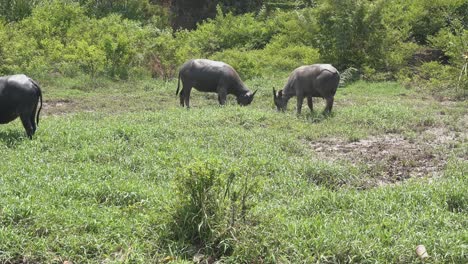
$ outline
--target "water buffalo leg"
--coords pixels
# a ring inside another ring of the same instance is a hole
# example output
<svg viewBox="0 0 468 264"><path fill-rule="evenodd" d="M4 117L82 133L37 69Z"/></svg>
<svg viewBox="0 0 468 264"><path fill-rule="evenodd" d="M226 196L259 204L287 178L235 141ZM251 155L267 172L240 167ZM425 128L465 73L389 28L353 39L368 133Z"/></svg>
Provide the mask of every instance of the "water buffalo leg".
<svg viewBox="0 0 468 264"><path fill-rule="evenodd" d="M191 86L187 87L184 86L183 90L184 94L183 96L184 98L185 106L188 108L190 108L190 103L189 103L191 91L192 87Z"/></svg>
<svg viewBox="0 0 468 264"><path fill-rule="evenodd" d="M227 90L223 87L218 87L217 91L218 95L218 100L220 105L225 105L227 96Z"/></svg>
<svg viewBox="0 0 468 264"><path fill-rule="evenodd" d="M32 138L32 137L34 133L33 125L31 123L31 118L29 114L24 114L23 112L20 117L23 125L26 131L27 135L31 140Z"/></svg>
<svg viewBox="0 0 468 264"><path fill-rule="evenodd" d="M183 108L184 106L184 89L182 89L179 95L180 100L180 104Z"/></svg>
<svg viewBox="0 0 468 264"><path fill-rule="evenodd" d="M301 93L301 95L297 95L297 114L300 115L301 113L302 106L304 97Z"/></svg>
<svg viewBox="0 0 468 264"><path fill-rule="evenodd" d="M36 118L37 104L35 104L31 113L30 120L30 124L31 122L33 134L36 132L37 126L35 116Z"/></svg>
<svg viewBox="0 0 468 264"><path fill-rule="evenodd" d="M330 97L326 98L326 107L324 111L327 114L331 113L334 100L334 97Z"/></svg>
<svg viewBox="0 0 468 264"><path fill-rule="evenodd" d="M308 96L307 99L308 106L311 111L312 113L313 111L313 102L312 97Z"/></svg>

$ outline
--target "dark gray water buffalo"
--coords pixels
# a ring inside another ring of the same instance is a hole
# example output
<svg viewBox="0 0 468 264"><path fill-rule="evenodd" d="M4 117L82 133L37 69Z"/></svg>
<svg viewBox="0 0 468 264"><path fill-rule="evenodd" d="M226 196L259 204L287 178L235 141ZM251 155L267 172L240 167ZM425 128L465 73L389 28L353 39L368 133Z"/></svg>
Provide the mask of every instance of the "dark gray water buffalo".
<svg viewBox="0 0 468 264"><path fill-rule="evenodd" d="M329 64L312 64L314 65L302 66L296 69L291 73L287 82L283 89L278 91L278 94L273 88L274 102L278 110L285 111L289 99L295 95L297 98L297 113L300 114L304 97L307 98L308 105L311 111L313 111L312 97L323 97L326 101L325 113L330 113L332 109L334 98L340 79L340 75L336 68Z"/></svg>
<svg viewBox="0 0 468 264"><path fill-rule="evenodd" d="M31 138L35 132L39 121L39 116L42 106L42 93L40 87L35 81L23 74L0 77L0 124L5 124L11 122L19 116L26 131L28 137ZM41 104L39 110L35 113L40 100Z"/></svg>
<svg viewBox="0 0 468 264"><path fill-rule="evenodd" d="M184 105L188 108L190 107L189 102L192 87L203 92L214 92L218 94L218 100L221 105L224 105L228 94L236 96L238 104L245 106L251 103L256 92L256 91L252 93L243 83L234 68L227 64L222 62L203 59L194 59L183 64L179 71L178 87L177 88L176 95L178 94L181 80L183 85L180 95L180 103L183 108Z"/></svg>

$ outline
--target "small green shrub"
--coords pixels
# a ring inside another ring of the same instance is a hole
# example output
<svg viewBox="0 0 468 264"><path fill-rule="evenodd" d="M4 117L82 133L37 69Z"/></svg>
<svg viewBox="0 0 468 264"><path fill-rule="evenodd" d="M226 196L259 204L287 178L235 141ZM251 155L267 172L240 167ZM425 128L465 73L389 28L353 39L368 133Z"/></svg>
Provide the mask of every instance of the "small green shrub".
<svg viewBox="0 0 468 264"><path fill-rule="evenodd" d="M258 181L248 175L244 175L237 169L226 168L218 159L206 159L208 160L194 162L186 167L175 178L179 200L174 215L173 233L177 238L202 248L207 252L217 256L230 254L234 247L233 243L238 226L244 222L248 211L252 205L250 200L257 190Z"/></svg>

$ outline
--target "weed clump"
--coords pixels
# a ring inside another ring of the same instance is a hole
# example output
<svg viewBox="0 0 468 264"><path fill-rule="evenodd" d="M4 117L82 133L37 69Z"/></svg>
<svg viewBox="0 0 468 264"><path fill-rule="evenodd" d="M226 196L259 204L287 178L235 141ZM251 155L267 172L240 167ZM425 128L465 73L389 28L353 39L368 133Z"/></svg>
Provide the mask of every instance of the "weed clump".
<svg viewBox="0 0 468 264"><path fill-rule="evenodd" d="M236 235L245 223L248 212L254 205L252 199L258 189L258 180L251 175L241 173L240 169L227 167L221 161L214 159L209 159L204 161L197 161L187 166L177 174L175 181L178 199L173 217L172 234L176 239L190 244L199 251L216 258L229 255L233 252Z"/></svg>

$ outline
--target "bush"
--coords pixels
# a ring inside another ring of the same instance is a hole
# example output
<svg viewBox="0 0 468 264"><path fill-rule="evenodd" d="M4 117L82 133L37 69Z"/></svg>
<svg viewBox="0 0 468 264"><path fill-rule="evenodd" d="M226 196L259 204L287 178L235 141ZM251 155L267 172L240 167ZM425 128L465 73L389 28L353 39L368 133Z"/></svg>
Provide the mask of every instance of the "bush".
<svg viewBox="0 0 468 264"><path fill-rule="evenodd" d="M21 20L26 17L31 13L33 6L37 4L38 0L21 0L19 1L0 1L0 17L4 18L8 21L14 21L16 22Z"/></svg>
<svg viewBox="0 0 468 264"><path fill-rule="evenodd" d="M280 71L281 72L290 72L296 68L303 65L308 65L320 62L320 55L318 50L310 46L303 45L299 44L288 44L287 39L282 37L278 37L268 44L263 53L264 54L263 58L264 66L272 72Z"/></svg>
<svg viewBox="0 0 468 264"><path fill-rule="evenodd" d="M160 77L164 79L168 79L178 75L177 68L189 59L202 57L200 50L189 43L189 32L184 30L176 32L175 33L169 29L166 30L158 31L156 37L149 42L149 47L146 51L146 61L152 76L153 77Z"/></svg>
<svg viewBox="0 0 468 264"><path fill-rule="evenodd" d="M37 76L46 76L48 73L58 71L63 60L66 45L68 40L67 33L69 27L78 23L87 23L82 9L77 4L69 3L66 4L59 1L54 1L38 6L33 10L33 14L16 24L9 24L7 28L9 38L5 44L7 71L14 72L25 72Z"/></svg>
<svg viewBox="0 0 468 264"><path fill-rule="evenodd" d="M239 50L235 49L227 50L215 54L210 58L217 60L223 61L233 66L243 79L249 79L255 77L262 77L271 76L277 73L289 73L296 68L303 65L307 65L319 62L319 51L311 47L300 45L288 45L282 46L284 43L278 40L270 43L262 50Z"/></svg>
<svg viewBox="0 0 468 264"><path fill-rule="evenodd" d="M1 74L7 73L7 70L5 56L5 47L4 45L0 45L0 74ZM0 43L6 43L7 37L6 31L6 27L1 19L0 20Z"/></svg>
<svg viewBox="0 0 468 264"><path fill-rule="evenodd" d="M139 54L143 54L143 50L146 44L145 40L147 36L145 36L148 32L136 22L122 18L116 15L111 15L97 21L97 26L92 28L90 31L100 35L97 39L97 45L106 54L106 63L105 68L108 75L112 77L117 77L123 79L128 79L129 69L136 66L141 66L143 60Z"/></svg>
<svg viewBox="0 0 468 264"><path fill-rule="evenodd" d="M313 9L309 8L301 10L297 10L293 12L289 11L284 11L278 10L272 14L268 21L277 28L277 32L270 43L273 42L281 43L282 46L286 46L293 45L318 47L317 38L320 29Z"/></svg>
<svg viewBox="0 0 468 264"><path fill-rule="evenodd" d="M71 50L76 50L82 54L71 54L85 72L92 75L94 70L100 68L103 74L113 78L127 79L132 68L144 66L144 52L148 41L152 35L152 31L148 27L143 27L134 21L123 19L118 15L111 15L101 19L90 19L85 23L80 23L69 29L68 34L71 38L69 44ZM82 55L89 54L92 58L83 60ZM95 67L103 63L102 67Z"/></svg>
<svg viewBox="0 0 468 264"><path fill-rule="evenodd" d="M262 76L262 67L265 65L262 63L263 55L258 51L245 51L233 49L227 50L214 54L211 59L222 61L227 63L233 67L239 74L242 79L249 79L258 76Z"/></svg>
<svg viewBox="0 0 468 264"><path fill-rule="evenodd" d="M199 25L197 29L190 32L187 41L201 51L203 55L207 57L217 52L228 49L237 49L241 50L262 49L269 41L274 33L274 26L266 21L256 19L253 14L246 14L235 17L232 13L224 14L218 6L218 11L217 16L213 19L209 19L205 22Z"/></svg>
<svg viewBox="0 0 468 264"><path fill-rule="evenodd" d="M364 64L376 69L383 64L383 50L382 48L386 34L386 29L383 23L382 9L384 8L384 3L380 1L376 3L370 3L366 1L344 0L340 1L336 0L325 0L316 10L316 17L318 22L320 33L317 37L322 59L337 66L339 69L351 67L361 68Z"/></svg>
<svg viewBox="0 0 468 264"><path fill-rule="evenodd" d="M117 15L113 15L100 19L90 18L86 16L82 7L75 3L60 1L51 1L38 6L33 10L32 15L19 23L6 25L7 37L4 52L6 57L3 72L24 72L36 76L44 77L51 73L59 73L66 76L75 76L81 72L92 76L103 75L114 78L127 79L133 68L143 66L144 51L151 32L148 27L143 27L136 22L124 19Z"/></svg>
<svg viewBox="0 0 468 264"><path fill-rule="evenodd" d="M250 200L257 190L258 181L250 175L244 175L237 169L225 167L219 160L208 159L204 162L199 161L192 163L179 173L175 180L179 199L177 207L174 211L174 223L172 229L176 238L185 241L202 248L206 253L213 254L217 257L230 254L234 246L233 242L238 227L244 222L249 209L252 205Z"/></svg>
<svg viewBox="0 0 468 264"><path fill-rule="evenodd" d="M468 92L468 79L466 67L468 66L468 57L465 46L468 41L468 30L465 29L461 20L453 19L450 27L443 28L434 36L428 38L433 47L442 51L448 58L448 64L442 64L438 61L427 62L416 68L411 71L407 70L401 72L399 79L404 82L411 83L417 87L428 91L433 95L443 98L447 97L457 99L465 99Z"/></svg>
<svg viewBox="0 0 468 264"><path fill-rule="evenodd" d="M442 99L444 98L461 99L465 98L468 91L468 80L465 75L459 82L458 78L460 75L460 69L457 68L450 65L443 65L435 61L433 62L428 62L421 65L417 70L416 74L410 71L404 76L412 75L405 80L409 81L412 85L422 90L427 91L432 95ZM400 76L400 80L405 77Z"/></svg>
<svg viewBox="0 0 468 264"><path fill-rule="evenodd" d="M456 67L460 68L466 63L467 59L463 55L467 52L468 34L468 29L466 29L461 20L454 19L451 26L443 28L434 36L429 38L431 43L434 47L442 50L449 58L450 63Z"/></svg>

